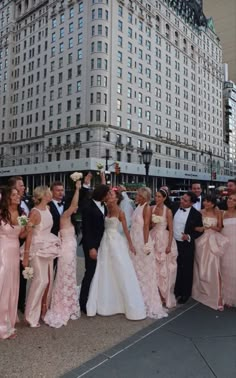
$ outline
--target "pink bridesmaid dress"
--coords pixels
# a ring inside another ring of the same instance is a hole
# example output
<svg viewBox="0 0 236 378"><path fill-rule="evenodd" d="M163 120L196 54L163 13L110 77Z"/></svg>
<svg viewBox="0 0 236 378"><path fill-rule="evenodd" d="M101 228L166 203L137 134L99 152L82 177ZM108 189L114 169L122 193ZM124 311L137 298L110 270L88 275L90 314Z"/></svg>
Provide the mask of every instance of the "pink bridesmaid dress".
<svg viewBox="0 0 236 378"><path fill-rule="evenodd" d="M3 220L0 225L0 338L4 339L8 338L16 332L15 328L15 324L17 320L17 311L19 288L19 269L20 255L19 236L21 229L21 227L17 225L12 226L8 224L5 224Z"/></svg>
<svg viewBox="0 0 236 378"><path fill-rule="evenodd" d="M223 291L223 299L226 305L236 307L236 218L223 218L223 224L222 235L226 236L229 241L229 245L223 256L221 258L221 267Z"/></svg>
<svg viewBox="0 0 236 378"><path fill-rule="evenodd" d="M77 241L75 235L74 226L70 226L60 231L61 239L61 254L59 258L58 257L57 273L53 288L50 308L47 312L44 318L44 322L50 326L55 328L59 328L67 323L70 319L74 320L80 318L79 295L76 274L76 266L77 261L76 257Z"/></svg>
<svg viewBox="0 0 236 378"><path fill-rule="evenodd" d="M155 224L155 225L150 232L150 234L154 244L154 251L156 259L156 267L158 287L167 308L171 308L176 306L176 299L174 294L174 290L177 272L177 255L178 255L176 243L174 239L172 240L171 251L168 255L165 251L168 245L169 239L169 232L167 229L167 208L168 207L164 206L162 216L155 216L159 218L159 222ZM154 206L153 213L155 210Z"/></svg>
<svg viewBox="0 0 236 378"><path fill-rule="evenodd" d="M60 240L58 237L51 233L53 222L52 216L49 210L41 210L34 208L36 210L40 212L41 218L40 223L33 228L32 240L29 253L30 253L30 264L34 270L34 274L27 299L25 313L25 318L31 327L38 327L41 313L42 301L43 295L49 283L49 289L47 299L47 305L49 305L53 280L53 259L59 255L60 251Z"/></svg>
<svg viewBox="0 0 236 378"><path fill-rule="evenodd" d="M144 227L143 212L146 203L142 205L138 205L134 212L132 217L132 221L130 233L131 238L137 255L131 254L131 258L134 266L141 290L146 308L146 315L151 318L160 319L168 316L167 312L163 309L158 287L156 269L155 257L153 248L149 255L145 254L144 249L143 225ZM151 237L149 235L149 244L152 245Z"/></svg>

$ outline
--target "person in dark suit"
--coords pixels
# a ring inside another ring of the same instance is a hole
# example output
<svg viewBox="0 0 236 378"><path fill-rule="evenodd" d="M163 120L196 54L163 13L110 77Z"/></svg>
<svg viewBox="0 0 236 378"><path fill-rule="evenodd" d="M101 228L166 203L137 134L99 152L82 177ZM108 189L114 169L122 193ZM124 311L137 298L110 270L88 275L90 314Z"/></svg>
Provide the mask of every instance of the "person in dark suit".
<svg viewBox="0 0 236 378"><path fill-rule="evenodd" d="M195 194L197 198L196 203L193 204L193 207L197 210L199 211L203 209L204 208L203 206L204 196L202 192L202 190L201 183L196 181L192 183L191 187L191 191Z"/></svg>
<svg viewBox="0 0 236 378"><path fill-rule="evenodd" d="M104 231L104 220L107 212L104 203L109 195L110 189L107 185L102 184L95 188L93 192L92 197L84 208L82 212L82 234L83 232L82 242L85 258L85 272L84 277L82 281L79 301L81 310L86 314L86 306L91 282L95 272L97 260L97 256L98 250Z"/></svg>
<svg viewBox="0 0 236 378"><path fill-rule="evenodd" d="M195 245L195 240L203 233L195 231L195 227L202 227L202 216L200 212L193 207L193 205L196 201L196 195L192 192L187 192L182 197L179 203L174 204L172 209L174 218L173 219L173 223L174 237L176 241L178 250L177 267L177 275L175 287L175 294L179 304L186 303L191 295L192 288L194 255Z"/></svg>
<svg viewBox="0 0 236 378"><path fill-rule="evenodd" d="M28 216L30 211L33 206L33 202L32 202L31 198L25 195L25 187L23 179L21 176L14 176L10 178L9 177L8 184L9 187L17 189L18 192L21 198L20 207L21 211L20 214L24 214L24 215ZM27 280L24 278L22 273L24 269L24 268L21 261L20 264L20 282L19 291L18 308L23 314L25 310L26 292ZM24 239L20 239L20 245L24 245L23 244L25 240Z"/></svg>
<svg viewBox="0 0 236 378"><path fill-rule="evenodd" d="M227 201L229 196L234 195L236 194L236 179L229 179L227 183L227 189L228 195L226 199L221 201L218 205L217 205L220 210L227 210Z"/></svg>

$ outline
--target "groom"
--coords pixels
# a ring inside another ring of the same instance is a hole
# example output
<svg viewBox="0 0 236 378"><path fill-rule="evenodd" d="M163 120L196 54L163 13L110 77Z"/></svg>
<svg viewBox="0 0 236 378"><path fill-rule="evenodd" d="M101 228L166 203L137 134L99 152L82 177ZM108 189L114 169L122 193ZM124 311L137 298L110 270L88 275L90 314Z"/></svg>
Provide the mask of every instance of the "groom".
<svg viewBox="0 0 236 378"><path fill-rule="evenodd" d="M104 221L107 211L104 205L104 201L108 198L110 190L107 185L100 185L93 190L92 198L88 203L86 207L82 211L82 242L85 258L85 274L81 286L80 297L79 301L81 310L86 314L86 305L88 297L91 282L93 278L95 272L97 261L97 256L98 250L104 231Z"/></svg>

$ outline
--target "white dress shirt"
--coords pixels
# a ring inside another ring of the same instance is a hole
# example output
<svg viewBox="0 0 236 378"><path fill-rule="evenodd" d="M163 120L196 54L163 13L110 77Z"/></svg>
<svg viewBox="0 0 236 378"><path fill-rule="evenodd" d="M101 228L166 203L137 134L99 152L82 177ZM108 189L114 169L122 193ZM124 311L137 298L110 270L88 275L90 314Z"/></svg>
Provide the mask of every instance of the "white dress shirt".
<svg viewBox="0 0 236 378"><path fill-rule="evenodd" d="M56 207L60 215L62 215L64 211L64 205L59 206L58 203L62 202L61 201L57 201L53 199L52 201Z"/></svg>
<svg viewBox="0 0 236 378"><path fill-rule="evenodd" d="M26 201L21 200L20 206L23 210L26 216L30 215L29 214L29 209L26 203L24 202Z"/></svg>
<svg viewBox="0 0 236 378"><path fill-rule="evenodd" d="M100 201L97 201L93 199L94 202L99 209L102 213L104 215L105 214L105 210L104 205L102 205Z"/></svg>
<svg viewBox="0 0 236 378"><path fill-rule="evenodd" d="M193 205L193 206L196 210L201 211L202 198L201 194L198 198L200 200L194 204Z"/></svg>
<svg viewBox="0 0 236 378"><path fill-rule="evenodd" d="M178 209L174 216L173 223L173 228L174 236L175 240L179 241L183 241L182 238L182 234L184 234L185 227L188 216L191 209L191 207L184 209L185 211Z"/></svg>

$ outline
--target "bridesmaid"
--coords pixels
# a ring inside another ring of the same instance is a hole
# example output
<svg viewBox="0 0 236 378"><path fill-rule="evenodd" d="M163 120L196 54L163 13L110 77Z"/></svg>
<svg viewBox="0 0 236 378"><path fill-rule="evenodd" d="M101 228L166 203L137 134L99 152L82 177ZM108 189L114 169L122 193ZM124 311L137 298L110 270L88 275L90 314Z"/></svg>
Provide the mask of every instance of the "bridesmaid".
<svg viewBox="0 0 236 378"><path fill-rule="evenodd" d="M55 328L59 328L64 325L71 319L75 320L80 317L80 310L78 296L78 291L76 273L76 265L77 259L76 257L77 243L74 226L71 222L71 217L78 207L79 197L79 191L81 187L81 181L77 181L74 196L68 209L61 215L60 222L61 250L61 255L58 259L57 272L53 288L51 305L44 318L44 322L50 326Z"/></svg>
<svg viewBox="0 0 236 378"><path fill-rule="evenodd" d="M20 204L20 196L15 188L7 188L1 192L0 211L0 339L15 338L16 336L15 324L17 320L17 309L19 289L19 270L20 252L19 237L25 237L25 232L18 223L17 218L21 215L19 206Z"/></svg>
<svg viewBox="0 0 236 378"><path fill-rule="evenodd" d="M220 232L222 228L222 218L221 213L217 207L216 209L216 198L209 195L204 198L203 204L204 208L201 212L203 221L203 227L196 228L196 231L204 232L204 234L198 238L195 242L194 276L193 280L192 297L205 305L217 310L223 311L222 287L221 282L220 262L220 258L225 251L228 244L228 239L221 234Z"/></svg>
<svg viewBox="0 0 236 378"><path fill-rule="evenodd" d="M60 239L50 232L53 224L52 216L47 205L51 201L52 197L50 189L45 186L38 186L34 191L33 195L35 206L31 211L29 216L28 231L25 243L22 247L24 249L23 264L24 267L29 266L29 259L34 271L34 275L32 283L30 287L28 297L26 302L25 317L26 322L32 327L40 327L39 321L41 312L42 309L42 318L45 314L49 303L50 294L50 290L52 286L53 278L53 259L59 255Z"/></svg>
<svg viewBox="0 0 236 378"><path fill-rule="evenodd" d="M176 299L174 293L174 289L177 271L177 246L175 241L173 238L173 219L172 212L165 204L166 200L168 200L168 194L165 189L162 188L156 193L155 198L156 205L152 207L152 225L153 227L150 234L154 244L154 250L156 258L157 280L159 289L163 302L168 309L176 306Z"/></svg>
<svg viewBox="0 0 236 378"><path fill-rule="evenodd" d="M229 238L229 245L225 253L221 259L221 267L223 291L223 297L225 304L229 307L236 307L236 194L228 196L227 202L227 206L228 210L223 212L223 225L222 234Z"/></svg>
<svg viewBox="0 0 236 378"><path fill-rule="evenodd" d="M136 254L131 254L131 256L138 279L143 296L147 314L147 317L160 319L160 318L168 316L165 310L163 309L161 300L158 289L155 259L152 240L149 234L149 229L151 221L151 210L149 204L151 196L151 192L149 188L145 187L139 189L137 192L136 201L138 205L133 214L131 228L130 232L131 238Z"/></svg>

